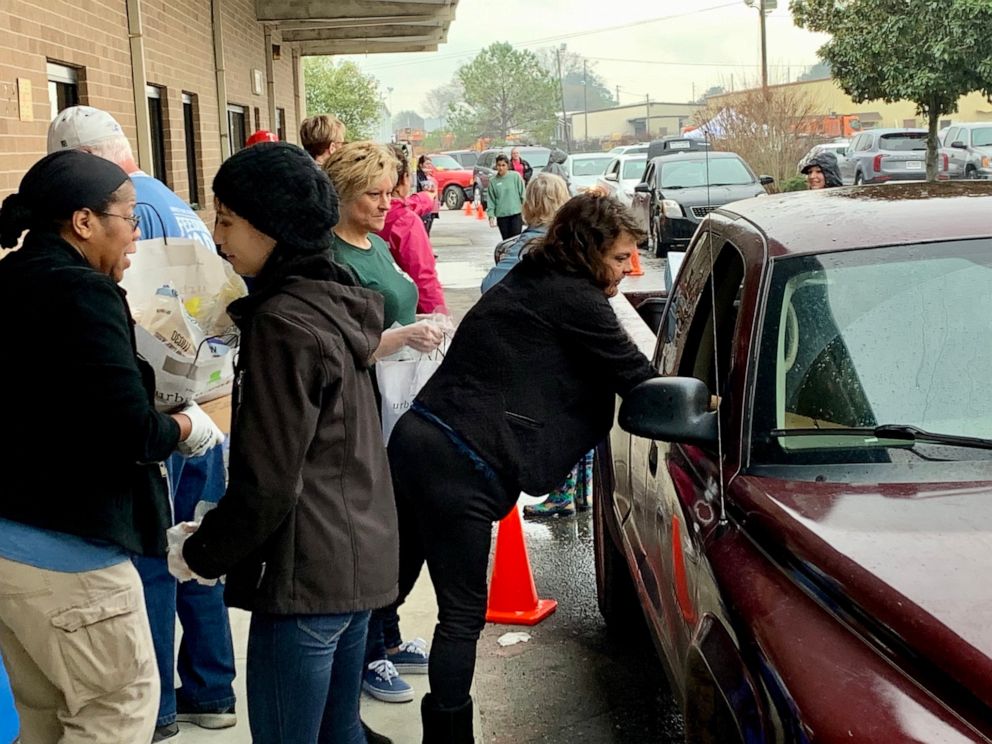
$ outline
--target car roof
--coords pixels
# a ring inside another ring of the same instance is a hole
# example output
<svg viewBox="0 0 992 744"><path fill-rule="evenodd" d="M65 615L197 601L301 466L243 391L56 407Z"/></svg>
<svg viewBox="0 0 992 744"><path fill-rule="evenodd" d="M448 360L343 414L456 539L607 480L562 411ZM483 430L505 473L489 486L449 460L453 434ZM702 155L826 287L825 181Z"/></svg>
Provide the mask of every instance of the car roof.
<svg viewBox="0 0 992 744"><path fill-rule="evenodd" d="M992 183L977 181L912 182L836 188L780 194L743 200L718 208L720 213L737 215L749 221L765 234L771 256L811 254L889 245L903 245L992 236L992 221L987 217L992 211Z"/></svg>
<svg viewBox="0 0 992 744"><path fill-rule="evenodd" d="M609 158L614 160L620 153L600 152L595 152L593 153L574 153L567 156L573 159L575 159Z"/></svg>
<svg viewBox="0 0 992 744"><path fill-rule="evenodd" d="M722 151L716 151L698 150L696 151L683 151L657 156L651 160L652 163L673 163L685 161L699 161L711 159L725 159L734 158L743 160L737 153Z"/></svg>
<svg viewBox="0 0 992 744"><path fill-rule="evenodd" d="M490 148L482 152L507 152L513 149L518 149L522 152L545 151L550 151L550 148L542 146L530 146L508 145L498 147Z"/></svg>
<svg viewBox="0 0 992 744"><path fill-rule="evenodd" d="M957 124L953 124L943 129L958 128L965 128L970 129L977 128L981 127L982 128L992 127L992 122L969 122L965 123Z"/></svg>

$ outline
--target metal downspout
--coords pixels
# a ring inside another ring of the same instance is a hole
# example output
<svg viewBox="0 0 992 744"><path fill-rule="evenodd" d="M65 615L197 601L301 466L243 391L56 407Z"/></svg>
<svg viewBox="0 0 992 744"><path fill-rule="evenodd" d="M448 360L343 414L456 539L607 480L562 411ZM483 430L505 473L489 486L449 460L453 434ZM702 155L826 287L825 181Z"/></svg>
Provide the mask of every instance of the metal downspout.
<svg viewBox="0 0 992 744"><path fill-rule="evenodd" d="M274 70L272 55L272 34L271 27L267 25L264 28L265 62L266 86L268 117L269 124L268 129L274 133L276 129L276 116L275 93Z"/></svg>
<svg viewBox="0 0 992 744"><path fill-rule="evenodd" d="M146 94L146 73L141 15L141 0L126 0L126 7L131 64L133 95L136 121L137 153L138 166L149 174L152 170L152 157L150 119Z"/></svg>
<svg viewBox="0 0 992 744"><path fill-rule="evenodd" d="M217 109L221 155L221 160L226 160L231 154L230 136L228 129L227 99L222 24L222 0L211 0L211 11L217 98Z"/></svg>
<svg viewBox="0 0 992 744"><path fill-rule="evenodd" d="M298 48L294 47L291 52L292 56L293 83L294 97L294 107L296 118L297 133L306 115L305 106L305 98L301 93L303 84L302 63L302 56Z"/></svg>

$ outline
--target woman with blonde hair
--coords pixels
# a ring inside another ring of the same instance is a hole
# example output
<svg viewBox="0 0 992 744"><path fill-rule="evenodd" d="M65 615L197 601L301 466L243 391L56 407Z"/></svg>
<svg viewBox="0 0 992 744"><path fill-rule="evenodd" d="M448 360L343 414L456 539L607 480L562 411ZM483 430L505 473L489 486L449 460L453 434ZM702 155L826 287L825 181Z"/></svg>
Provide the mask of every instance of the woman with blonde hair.
<svg viewBox="0 0 992 744"><path fill-rule="evenodd" d="M555 215L562 205L569 200L570 196L564 181L560 177L547 173L541 172L530 181L526 188L522 214L527 227L521 234L503 241L496 246L494 258L496 265L483 280L481 288L484 293L500 281L519 261L523 253L533 241L544 236Z"/></svg>

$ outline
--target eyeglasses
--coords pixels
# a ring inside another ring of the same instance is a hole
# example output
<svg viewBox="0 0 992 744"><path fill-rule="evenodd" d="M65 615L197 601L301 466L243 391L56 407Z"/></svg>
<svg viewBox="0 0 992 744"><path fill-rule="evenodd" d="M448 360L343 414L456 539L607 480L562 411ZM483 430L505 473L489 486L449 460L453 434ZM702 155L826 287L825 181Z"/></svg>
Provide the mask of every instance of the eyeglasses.
<svg viewBox="0 0 992 744"><path fill-rule="evenodd" d="M132 230L137 229L140 225L141 219L140 215L125 216L110 212L98 211L95 213L105 216L113 216L124 220L130 223Z"/></svg>

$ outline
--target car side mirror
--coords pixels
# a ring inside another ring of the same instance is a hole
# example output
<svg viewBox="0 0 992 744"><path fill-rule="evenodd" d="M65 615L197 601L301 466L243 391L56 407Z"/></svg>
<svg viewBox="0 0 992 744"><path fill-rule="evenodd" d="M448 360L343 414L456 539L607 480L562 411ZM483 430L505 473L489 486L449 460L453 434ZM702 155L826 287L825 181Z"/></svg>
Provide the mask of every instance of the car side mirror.
<svg viewBox="0 0 992 744"><path fill-rule="evenodd" d="M682 377L658 377L640 384L626 395L620 407L618 422L622 429L634 435L649 439L706 446L717 443L717 413L709 410L711 395L705 384L696 378Z"/></svg>
<svg viewBox="0 0 992 744"><path fill-rule="evenodd" d="M764 186L768 186L774 184L775 180L772 176L762 175L759 178L759 183Z"/></svg>
<svg viewBox="0 0 992 744"><path fill-rule="evenodd" d="M650 193L653 187L647 183L638 183L634 188L635 193Z"/></svg>
<svg viewBox="0 0 992 744"><path fill-rule="evenodd" d="M604 179L608 181L617 181L618 179L617 173L613 172L605 174Z"/></svg>
<svg viewBox="0 0 992 744"><path fill-rule="evenodd" d="M956 141L950 144L951 148L960 149L967 149L966 144L962 141Z"/></svg>

